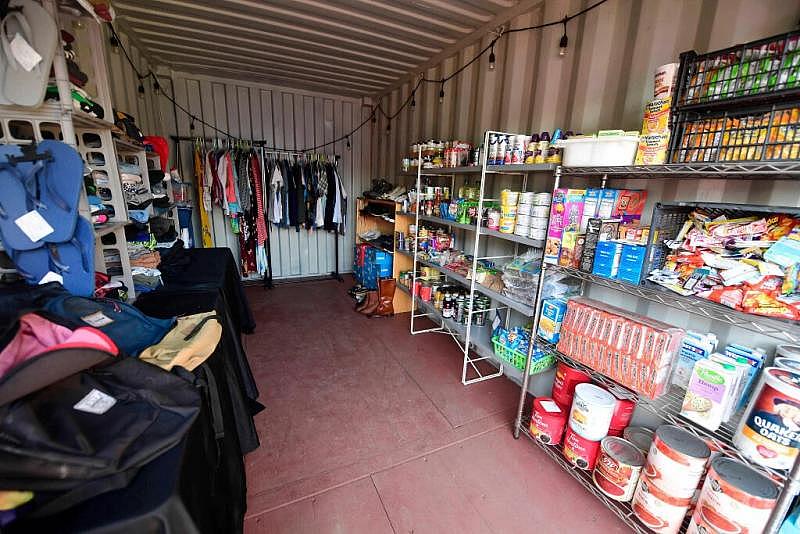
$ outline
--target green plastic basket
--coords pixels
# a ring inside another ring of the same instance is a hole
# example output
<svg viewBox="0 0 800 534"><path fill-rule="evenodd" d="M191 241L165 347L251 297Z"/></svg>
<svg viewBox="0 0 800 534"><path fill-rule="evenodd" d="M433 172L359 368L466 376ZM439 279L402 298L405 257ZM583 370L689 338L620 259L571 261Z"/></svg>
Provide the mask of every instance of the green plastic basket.
<svg viewBox="0 0 800 534"><path fill-rule="evenodd" d="M526 360L526 354L516 350L506 347L499 341L497 337L493 337L492 342L495 354L502 360L510 364L519 370L524 372ZM531 375L537 374L545 371L551 368L555 363L555 358L551 353L546 353L538 359L532 360L529 373Z"/></svg>

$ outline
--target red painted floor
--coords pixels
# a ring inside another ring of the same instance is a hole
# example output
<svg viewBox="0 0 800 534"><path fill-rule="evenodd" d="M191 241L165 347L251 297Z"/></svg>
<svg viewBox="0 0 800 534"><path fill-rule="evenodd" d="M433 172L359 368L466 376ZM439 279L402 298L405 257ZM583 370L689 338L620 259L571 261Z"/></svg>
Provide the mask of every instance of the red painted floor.
<svg viewBox="0 0 800 534"><path fill-rule="evenodd" d="M247 533L458 533L565 532L626 532L622 523L524 437L515 441L510 431L520 387L503 377L465 387L460 383L462 354L448 337L438 334L410 335L408 314L388 319L368 319L353 311L347 283L327 281L280 285L269 291L254 287L247 290L258 324L256 333L245 338L247 352L261 392L260 401L268 407L256 419L262 446L247 456L248 511L245 526Z"/></svg>

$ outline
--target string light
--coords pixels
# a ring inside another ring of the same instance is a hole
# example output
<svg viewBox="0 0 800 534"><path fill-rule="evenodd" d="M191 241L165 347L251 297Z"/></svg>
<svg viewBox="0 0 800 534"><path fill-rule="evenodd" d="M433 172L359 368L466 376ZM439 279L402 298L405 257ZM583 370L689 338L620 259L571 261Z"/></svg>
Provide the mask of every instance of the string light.
<svg viewBox="0 0 800 534"><path fill-rule="evenodd" d="M195 119L193 115L191 118L190 126L189 124L189 129L192 133L195 129Z"/></svg>
<svg viewBox="0 0 800 534"><path fill-rule="evenodd" d="M313 151L346 140L348 150L351 146L349 137L362 128L370 121L374 124L378 121L376 115L379 110L387 119L396 118L406 106L410 105L412 110L416 108L415 92L422 83L440 83L439 100L440 104L444 102L444 84L458 75L482 57L485 53L489 52L489 66L490 70L496 69L496 57L494 51L494 44L503 36L507 34L543 29L561 24L564 30L559 45L559 56L566 56L568 44L567 22L583 15L597 8L609 0L597 0L596 2L572 15L568 15L559 21L553 21L531 26L509 29L500 32L489 45L482 49L469 61L464 64L445 78L437 79L426 79L423 74L412 91L411 98L407 100L393 114L388 115L378 106L374 107L370 116L365 119L348 133L330 141L300 151L302 152ZM113 50L123 52L127 61L138 77L139 83L138 90L140 97L144 97L145 91L143 80L148 77L153 77L153 92L158 95L162 94L157 75L152 70L143 74L138 69L122 43L120 38L113 25L109 23L111 35L109 42ZM190 117L192 124L196 121L224 137L233 138L232 134L195 116L186 108L177 102L174 97L164 92L163 96L169 100L175 107ZM267 148L284 151L283 148L263 146ZM387 123L387 132L391 129Z"/></svg>
<svg viewBox="0 0 800 534"><path fill-rule="evenodd" d="M563 34L560 40L559 47L559 56L565 56L567 52L568 43L567 28L567 23L569 19L565 16L563 20Z"/></svg>
<svg viewBox="0 0 800 534"><path fill-rule="evenodd" d="M389 135L391 131L391 122L389 121L387 121L386 131L386 135Z"/></svg>

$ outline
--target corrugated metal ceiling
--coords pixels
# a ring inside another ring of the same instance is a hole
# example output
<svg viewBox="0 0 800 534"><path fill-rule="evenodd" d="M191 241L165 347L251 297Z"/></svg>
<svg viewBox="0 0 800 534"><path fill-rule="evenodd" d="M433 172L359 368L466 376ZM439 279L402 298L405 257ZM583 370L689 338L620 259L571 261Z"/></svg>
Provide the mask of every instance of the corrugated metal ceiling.
<svg viewBox="0 0 800 534"><path fill-rule="evenodd" d="M528 2L516 0L190 0L124 0L113 3L117 13L152 58L176 70L209 74L218 73L221 77L269 82L279 85L351 95L368 95L380 93L396 85L398 80L433 58L469 38L471 34L503 17L503 12Z"/></svg>

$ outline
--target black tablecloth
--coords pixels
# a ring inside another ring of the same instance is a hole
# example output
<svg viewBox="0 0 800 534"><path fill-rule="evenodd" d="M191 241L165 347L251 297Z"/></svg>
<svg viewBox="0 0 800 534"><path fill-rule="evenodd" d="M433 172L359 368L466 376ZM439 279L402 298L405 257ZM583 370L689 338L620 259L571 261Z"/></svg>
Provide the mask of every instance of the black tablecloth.
<svg viewBox="0 0 800 534"><path fill-rule="evenodd" d="M254 331L256 324L241 284L238 266L232 252L227 248L194 248L188 249L176 248L162 254L162 262L159 266L164 284L168 289L221 289L238 332L248 334Z"/></svg>
<svg viewBox="0 0 800 534"><path fill-rule="evenodd" d="M249 452L260 446L252 416L265 408L257 401L258 391L245 353L220 289L183 289L170 287L161 289L141 295L134 305L147 315L155 317L164 317L179 316L214 311L223 319L223 338L220 345L224 354L222 358L227 372L223 375L228 383L227 389L234 411L233 416L243 454Z"/></svg>

